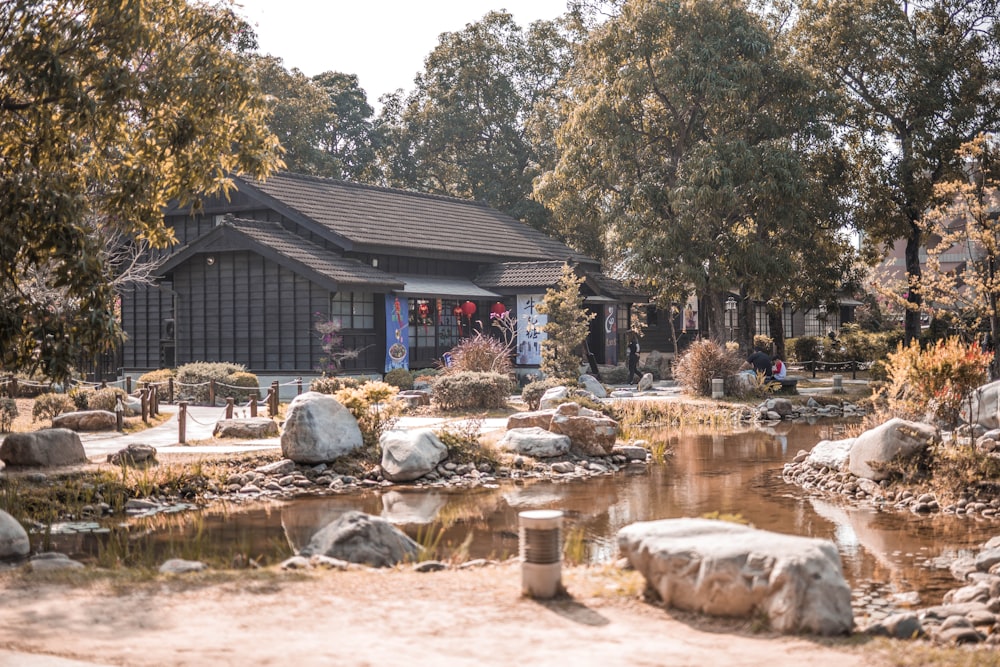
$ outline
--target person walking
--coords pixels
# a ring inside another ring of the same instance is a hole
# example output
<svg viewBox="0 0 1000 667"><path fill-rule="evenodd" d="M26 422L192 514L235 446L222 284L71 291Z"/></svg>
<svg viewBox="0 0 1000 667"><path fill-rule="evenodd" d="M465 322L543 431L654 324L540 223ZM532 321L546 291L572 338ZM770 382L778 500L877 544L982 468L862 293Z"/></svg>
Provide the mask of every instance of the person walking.
<svg viewBox="0 0 1000 667"><path fill-rule="evenodd" d="M628 375L627 384L631 385L640 379L641 375L638 369L640 345L635 334L630 334L629 341L627 348L627 355Z"/></svg>

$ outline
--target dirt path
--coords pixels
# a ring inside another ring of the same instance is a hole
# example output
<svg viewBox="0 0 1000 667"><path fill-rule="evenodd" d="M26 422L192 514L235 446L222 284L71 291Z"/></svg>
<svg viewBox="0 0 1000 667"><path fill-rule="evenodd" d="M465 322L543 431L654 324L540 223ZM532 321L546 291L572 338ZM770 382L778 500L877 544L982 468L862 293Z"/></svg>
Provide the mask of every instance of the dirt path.
<svg viewBox="0 0 1000 667"><path fill-rule="evenodd" d="M640 575L581 568L566 571L563 580L573 597L540 603L520 596L520 570L516 563L482 569L421 574L409 570L381 572L266 573L246 576L178 578L134 584L117 593L106 583L78 586L1 577L0 646L0 664L19 664L17 652L58 656L105 665L354 665L458 666L463 665L698 665L792 667L830 665L849 667L879 664L858 648L836 647L812 639L750 632L747 624L716 622L668 611L641 600L634 590L642 588Z"/></svg>

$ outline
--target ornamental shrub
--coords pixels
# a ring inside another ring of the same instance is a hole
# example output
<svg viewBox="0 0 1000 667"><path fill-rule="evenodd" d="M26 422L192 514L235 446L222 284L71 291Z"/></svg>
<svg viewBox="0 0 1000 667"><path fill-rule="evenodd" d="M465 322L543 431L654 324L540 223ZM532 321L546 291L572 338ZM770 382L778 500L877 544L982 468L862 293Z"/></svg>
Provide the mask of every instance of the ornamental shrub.
<svg viewBox="0 0 1000 667"><path fill-rule="evenodd" d="M123 401L127 399L127 394L123 389L115 387L109 387L89 392L87 409L94 410L102 410L114 412L116 407L117 397L121 396Z"/></svg>
<svg viewBox="0 0 1000 667"><path fill-rule="evenodd" d="M89 409L89 403L90 397L93 393L93 389L81 386L72 388L68 393L75 406L75 409L81 411Z"/></svg>
<svg viewBox="0 0 1000 667"><path fill-rule="evenodd" d="M899 346L896 352L888 355L887 367L890 385L887 394L889 411L894 415L909 419L935 420L952 429L958 426L962 407L969 405L974 391L988 381L992 355L983 351L977 343L967 345L953 337L935 343L922 350L915 340L907 347Z"/></svg>
<svg viewBox="0 0 1000 667"><path fill-rule="evenodd" d="M411 372L405 369L399 368L391 370L385 374L384 381L389 384L394 386L401 390L409 390L413 388L414 384L413 376Z"/></svg>
<svg viewBox="0 0 1000 667"><path fill-rule="evenodd" d="M222 396L229 397L233 397L235 403L240 404L248 402L253 395L260 399L259 379L255 374L243 371L228 375L223 382L226 387L218 389Z"/></svg>
<svg viewBox="0 0 1000 667"><path fill-rule="evenodd" d="M803 336L790 341L797 363L803 363L821 360L821 353L822 345L820 337L810 336Z"/></svg>
<svg viewBox="0 0 1000 667"><path fill-rule="evenodd" d="M61 414L74 411L76 407L69 395L57 393L45 393L36 397L32 411L32 421L36 421L39 419L52 419Z"/></svg>
<svg viewBox="0 0 1000 667"><path fill-rule="evenodd" d="M534 411L540 409L540 402L542 397L547 390L554 387L565 386L567 382L558 378L544 378L528 383L523 389L521 395L522 399L526 402L530 410Z"/></svg>
<svg viewBox="0 0 1000 667"><path fill-rule="evenodd" d="M0 431L5 433L10 431L14 420L18 417L19 413L15 398L3 397L0 400Z"/></svg>
<svg viewBox="0 0 1000 667"><path fill-rule="evenodd" d="M461 340L449 353L451 360L450 365L444 368L444 373L471 372L490 372L506 374L512 371L511 347L499 339L478 332L472 337Z"/></svg>
<svg viewBox="0 0 1000 667"><path fill-rule="evenodd" d="M216 383L228 384L227 380L232 374L245 372L246 368L239 364L224 362L194 362L177 367L176 378L179 395L189 396L197 403L207 403L209 396L209 382L214 379ZM217 398L226 394L222 391L217 391Z"/></svg>
<svg viewBox="0 0 1000 667"><path fill-rule="evenodd" d="M705 339L693 342L678 359L674 367L673 374L683 387L696 395L711 396L711 382L713 378L723 378L731 391L733 383L732 379L742 366L744 360L735 352L724 348L713 340Z"/></svg>
<svg viewBox="0 0 1000 667"><path fill-rule="evenodd" d="M333 395L344 389L356 388L361 386L363 382L358 378L346 376L322 376L312 381L310 385L310 391Z"/></svg>
<svg viewBox="0 0 1000 667"><path fill-rule="evenodd" d="M555 287L547 290L543 299L536 307L537 312L547 316L547 323L542 327L547 337L541 344L541 370L547 377L571 378L575 380L579 377L582 358L581 349L589 334L589 325L595 314L586 310L580 288L585 278L576 275L574 271L568 264L564 264L561 276Z"/></svg>
<svg viewBox="0 0 1000 667"><path fill-rule="evenodd" d="M442 375L435 379L433 386L432 400L444 410L465 409L493 409L505 407L514 385L507 374L484 372L461 371Z"/></svg>
<svg viewBox="0 0 1000 667"><path fill-rule="evenodd" d="M157 369L159 370L150 371L139 376L137 381L139 385L147 384L163 385L157 388L162 392L169 380L175 377L173 369Z"/></svg>
<svg viewBox="0 0 1000 667"><path fill-rule="evenodd" d="M335 393L334 398L351 412L357 421L363 437L364 446L372 448L377 447L382 433L393 428L404 408L403 404L394 400L399 388L381 381L370 381L358 386L341 389Z"/></svg>

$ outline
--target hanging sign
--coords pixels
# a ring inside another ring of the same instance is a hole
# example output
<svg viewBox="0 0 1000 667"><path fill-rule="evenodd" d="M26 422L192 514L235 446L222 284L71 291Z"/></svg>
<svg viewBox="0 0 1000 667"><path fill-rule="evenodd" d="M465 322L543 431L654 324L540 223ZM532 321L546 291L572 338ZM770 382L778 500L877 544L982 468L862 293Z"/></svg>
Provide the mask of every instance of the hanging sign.
<svg viewBox="0 0 1000 667"><path fill-rule="evenodd" d="M409 318L407 300L393 295L386 295L386 345L385 372L395 369L408 369L408 351L409 346L408 325Z"/></svg>
<svg viewBox="0 0 1000 667"><path fill-rule="evenodd" d="M520 365L541 365L541 342L547 338L543 328L547 322L547 316L537 312L536 307L542 300L544 295L517 295L517 351L516 362Z"/></svg>
<svg viewBox="0 0 1000 667"><path fill-rule="evenodd" d="M607 365L617 365L618 361L618 339L617 341L618 327L616 318L617 310L617 305L604 305L604 312L605 359Z"/></svg>

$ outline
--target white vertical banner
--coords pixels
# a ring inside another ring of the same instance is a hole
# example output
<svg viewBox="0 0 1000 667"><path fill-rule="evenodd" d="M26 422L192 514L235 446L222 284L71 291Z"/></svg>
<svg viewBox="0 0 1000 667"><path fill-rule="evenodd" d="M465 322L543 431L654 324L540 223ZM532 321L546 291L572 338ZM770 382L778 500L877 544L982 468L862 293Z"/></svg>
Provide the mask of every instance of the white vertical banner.
<svg viewBox="0 0 1000 667"><path fill-rule="evenodd" d="M535 295L517 295L517 349L516 364L521 365L541 365L541 342L547 338L543 328L547 321L547 316L537 312L537 305L543 300L544 294Z"/></svg>

